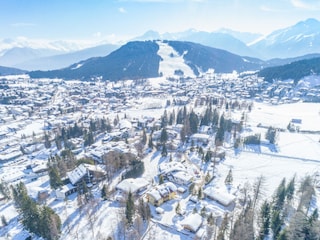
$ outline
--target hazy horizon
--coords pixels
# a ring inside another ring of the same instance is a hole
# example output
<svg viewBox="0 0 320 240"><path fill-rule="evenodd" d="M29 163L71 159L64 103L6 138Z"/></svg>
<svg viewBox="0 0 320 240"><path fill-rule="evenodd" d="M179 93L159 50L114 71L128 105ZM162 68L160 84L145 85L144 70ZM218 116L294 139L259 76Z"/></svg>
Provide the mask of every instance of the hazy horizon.
<svg viewBox="0 0 320 240"><path fill-rule="evenodd" d="M11 0L2 2L0 12L2 16L0 39L15 39L20 38L54 40L79 40L91 42L115 42L139 36L150 30L156 31L160 33L173 32L181 32L191 29L210 32L225 28L236 31L268 34L275 30L287 27L309 18L320 19L320 2L315 0L264 0L260 1L238 0L217 1L201 0L112 0L108 1L94 0L90 1L78 0L67 0L45 1L31 0L25 1Z"/></svg>

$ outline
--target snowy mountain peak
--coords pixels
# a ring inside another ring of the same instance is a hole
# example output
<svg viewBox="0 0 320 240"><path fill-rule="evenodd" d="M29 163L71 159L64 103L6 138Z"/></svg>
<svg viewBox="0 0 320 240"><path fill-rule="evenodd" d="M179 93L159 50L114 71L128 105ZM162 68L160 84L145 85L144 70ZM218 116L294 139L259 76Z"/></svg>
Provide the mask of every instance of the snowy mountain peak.
<svg viewBox="0 0 320 240"><path fill-rule="evenodd" d="M276 31L266 36L260 40L250 45L254 50L261 53L264 58L287 58L300 56L313 53L320 51L320 21L311 18L304 21L299 22L292 26L282 29Z"/></svg>

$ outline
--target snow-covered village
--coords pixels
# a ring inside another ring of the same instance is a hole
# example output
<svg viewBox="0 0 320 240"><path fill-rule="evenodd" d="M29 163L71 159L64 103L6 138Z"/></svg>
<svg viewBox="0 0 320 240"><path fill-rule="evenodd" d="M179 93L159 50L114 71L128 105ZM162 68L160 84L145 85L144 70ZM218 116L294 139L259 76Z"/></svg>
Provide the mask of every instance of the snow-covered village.
<svg viewBox="0 0 320 240"><path fill-rule="evenodd" d="M83 0L27 1L0 1L0 240L248 240L320 240L320 234L320 10L320 1L300 0L221 1L201 0Z"/></svg>
<svg viewBox="0 0 320 240"><path fill-rule="evenodd" d="M28 75L8 76L1 79L1 89L8 89L1 96L1 121L0 136L1 222L0 237L5 239L140 239L249 239L254 236L260 239L282 234L285 225L292 221L302 221L299 212L315 223L309 226L309 233L319 237L317 210L319 205L320 169L320 103L307 102L306 85L318 92L319 81L318 77L302 79L296 87L287 82L268 84L255 75L219 74L209 71L200 77L190 76L186 78L176 75L173 71L179 63L179 57L166 59L167 54L174 50L162 45L159 50L164 60L160 66L163 77L133 81L102 82L66 81L59 79L32 79ZM178 67L188 74L188 66L181 63ZM286 86L286 94L277 95L277 89L282 89ZM43 220L43 226L33 224Z"/></svg>

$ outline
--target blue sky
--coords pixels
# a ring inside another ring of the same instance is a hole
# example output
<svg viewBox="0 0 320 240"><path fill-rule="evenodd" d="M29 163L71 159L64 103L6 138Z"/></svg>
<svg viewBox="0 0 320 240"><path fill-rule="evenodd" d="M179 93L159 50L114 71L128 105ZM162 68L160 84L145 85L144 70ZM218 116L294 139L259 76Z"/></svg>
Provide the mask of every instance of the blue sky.
<svg viewBox="0 0 320 240"><path fill-rule="evenodd" d="M207 31L214 31L220 28L227 28L240 31L255 32L266 34L276 29L287 27L307 18L315 18L320 20L320 0L0 0L0 39L21 37L60 40L72 40L81 39L92 40L119 39L138 36L149 30L154 30L161 33L182 31L192 28Z"/></svg>

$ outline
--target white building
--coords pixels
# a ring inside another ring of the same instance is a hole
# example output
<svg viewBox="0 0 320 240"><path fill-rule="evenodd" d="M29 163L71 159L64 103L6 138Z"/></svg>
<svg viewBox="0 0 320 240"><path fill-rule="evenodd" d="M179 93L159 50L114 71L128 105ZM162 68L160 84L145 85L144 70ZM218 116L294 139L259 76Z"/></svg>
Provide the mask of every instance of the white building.
<svg viewBox="0 0 320 240"><path fill-rule="evenodd" d="M63 200L68 196L77 191L76 187L71 184L66 184L68 185L65 185L60 188L55 190L55 194L57 199L62 200Z"/></svg>
<svg viewBox="0 0 320 240"><path fill-rule="evenodd" d="M185 229L190 231L194 233L198 231L202 224L202 219L201 215L197 214L191 214L186 217L181 223L181 224L184 228Z"/></svg>
<svg viewBox="0 0 320 240"><path fill-rule="evenodd" d="M236 197L226 192L220 190L213 187L207 187L203 192L205 196L215 201L216 201L226 207L231 206L234 202Z"/></svg>
<svg viewBox="0 0 320 240"><path fill-rule="evenodd" d="M131 178L127 178L129 179L125 179L119 183L116 187L116 189L126 194L127 194L130 192L133 194L139 194L147 189L149 182L144 178L137 178L135 179Z"/></svg>

